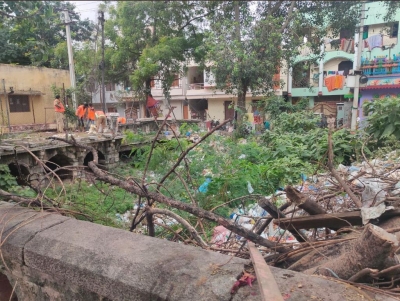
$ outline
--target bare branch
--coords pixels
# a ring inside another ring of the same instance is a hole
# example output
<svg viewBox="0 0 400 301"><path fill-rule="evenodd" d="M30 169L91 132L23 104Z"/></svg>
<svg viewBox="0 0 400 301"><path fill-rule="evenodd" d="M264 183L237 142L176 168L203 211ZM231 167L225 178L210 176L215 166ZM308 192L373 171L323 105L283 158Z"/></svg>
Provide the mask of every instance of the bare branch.
<svg viewBox="0 0 400 301"><path fill-rule="evenodd" d="M146 210L147 214L153 215L156 214L160 214L170 216L184 226L189 232L193 238L200 246L204 248L208 248L208 246L197 232L193 226L191 225L184 219L180 216L171 211L166 209L152 208L148 207Z"/></svg>

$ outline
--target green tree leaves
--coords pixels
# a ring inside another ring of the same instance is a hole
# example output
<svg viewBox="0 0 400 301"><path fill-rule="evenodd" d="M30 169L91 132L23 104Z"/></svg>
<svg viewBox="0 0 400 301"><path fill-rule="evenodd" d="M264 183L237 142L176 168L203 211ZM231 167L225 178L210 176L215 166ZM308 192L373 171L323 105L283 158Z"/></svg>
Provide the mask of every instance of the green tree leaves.
<svg viewBox="0 0 400 301"><path fill-rule="evenodd" d="M380 99L370 102L364 103L364 113L367 117L367 126L366 131L379 141L389 137L389 136L394 135L398 139L400 139L400 122L399 118L400 114L400 98L386 98L384 99Z"/></svg>
<svg viewBox="0 0 400 301"><path fill-rule="evenodd" d="M68 69L68 60L60 61L54 51L58 44L66 41L65 32L65 27L60 19L60 12L64 9L68 9L72 23L70 24L72 39L75 41L83 41L89 39L92 33L93 25L89 20L81 21L79 15L74 11L74 7L71 3L62 1L0 1L0 12L3 7L0 17L1 22L0 27L0 38L7 43L0 43L0 62L9 64L32 65Z"/></svg>

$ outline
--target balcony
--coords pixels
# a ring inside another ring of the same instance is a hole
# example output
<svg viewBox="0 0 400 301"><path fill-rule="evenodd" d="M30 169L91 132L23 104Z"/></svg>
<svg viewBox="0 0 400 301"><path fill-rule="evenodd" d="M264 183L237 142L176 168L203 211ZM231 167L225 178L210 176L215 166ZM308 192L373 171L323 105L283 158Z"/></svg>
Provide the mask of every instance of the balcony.
<svg viewBox="0 0 400 301"><path fill-rule="evenodd" d="M369 59L362 57L361 60L361 68L363 69L363 73L368 76L382 75L400 74L400 54L396 55L394 54L392 60L386 56L379 56L373 59Z"/></svg>
<svg viewBox="0 0 400 301"><path fill-rule="evenodd" d="M311 86L310 77L308 76L303 76L305 77L297 78L298 79L293 78L292 84L292 88L307 88Z"/></svg>
<svg viewBox="0 0 400 301"><path fill-rule="evenodd" d="M187 85L187 89L190 90L203 90L204 88L204 83L191 83Z"/></svg>

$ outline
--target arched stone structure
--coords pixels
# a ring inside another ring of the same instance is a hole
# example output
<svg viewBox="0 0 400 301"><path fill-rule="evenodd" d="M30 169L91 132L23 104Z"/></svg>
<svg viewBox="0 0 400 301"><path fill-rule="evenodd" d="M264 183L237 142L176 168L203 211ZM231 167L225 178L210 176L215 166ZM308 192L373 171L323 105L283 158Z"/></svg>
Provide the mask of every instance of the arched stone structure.
<svg viewBox="0 0 400 301"><path fill-rule="evenodd" d="M88 166L88 162L93 161L93 156L92 152L88 152L84 158L83 166ZM100 151L98 151L98 163L104 165L106 161L105 159L105 155Z"/></svg>
<svg viewBox="0 0 400 301"><path fill-rule="evenodd" d="M28 165L27 164L18 162L19 163L13 162L12 162L8 164L8 167L12 176L16 177L17 183L20 185L26 185L29 181L30 169Z"/></svg>
<svg viewBox="0 0 400 301"><path fill-rule="evenodd" d="M58 154L52 157L47 161L45 165L53 171L62 179L72 178L74 173L70 170L62 168L64 167L71 166L72 164L72 160L65 155L66 154L59 153ZM46 170L46 173L50 173L50 171Z"/></svg>

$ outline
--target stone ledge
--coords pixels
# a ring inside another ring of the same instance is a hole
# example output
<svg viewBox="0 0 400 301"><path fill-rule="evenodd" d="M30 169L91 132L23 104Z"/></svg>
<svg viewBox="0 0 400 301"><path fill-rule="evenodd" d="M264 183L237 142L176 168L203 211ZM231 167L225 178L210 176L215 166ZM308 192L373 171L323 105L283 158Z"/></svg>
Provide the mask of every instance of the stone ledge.
<svg viewBox="0 0 400 301"><path fill-rule="evenodd" d="M23 278L27 282L54 291L54 287L64 287L58 300L66 300L77 287L85 293L81 300L88 300L87 296L98 296L90 300L98 300L98 297L116 300L231 300L230 290L243 268L245 260L234 258L229 261L230 257L196 248L132 233L126 231L68 218L53 214L43 213L0 202L0 227L4 227L3 238L9 234L2 247L2 251L7 263L12 271L11 275L7 274L9 278ZM233 300L258 300L258 286L241 288ZM24 298L27 298L26 289L22 289Z"/></svg>
<svg viewBox="0 0 400 301"><path fill-rule="evenodd" d="M13 286L17 281L16 292L20 300L60 301L129 300L167 300L171 301L230 300L260 300L257 281L251 287L247 286L240 288L238 293L232 298L230 291L244 265L248 261L193 247L136 234L121 230L51 214L43 213L0 202L0 229L3 229L1 250L9 269L2 267L4 262L0 261L0 268L8 277ZM305 301L322 299L326 301L349 300L358 300L366 291L323 278L271 267L281 292L287 301ZM396 299L383 295L370 293L371 299L383 301L393 301Z"/></svg>

